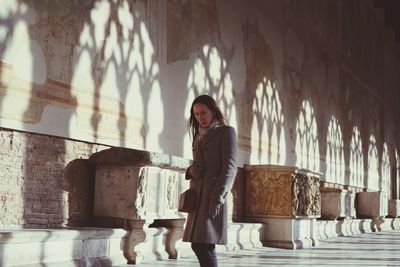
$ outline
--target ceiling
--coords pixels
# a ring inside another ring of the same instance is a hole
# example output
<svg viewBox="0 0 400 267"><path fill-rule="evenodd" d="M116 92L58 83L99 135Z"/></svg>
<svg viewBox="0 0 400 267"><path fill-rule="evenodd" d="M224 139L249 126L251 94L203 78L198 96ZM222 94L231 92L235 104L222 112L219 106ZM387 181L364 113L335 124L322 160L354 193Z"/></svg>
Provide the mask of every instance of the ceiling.
<svg viewBox="0 0 400 267"><path fill-rule="evenodd" d="M383 8L385 17L385 22L386 26L392 28L394 31L397 44L397 46L399 46L400 40L400 0L375 0L374 3L376 8Z"/></svg>

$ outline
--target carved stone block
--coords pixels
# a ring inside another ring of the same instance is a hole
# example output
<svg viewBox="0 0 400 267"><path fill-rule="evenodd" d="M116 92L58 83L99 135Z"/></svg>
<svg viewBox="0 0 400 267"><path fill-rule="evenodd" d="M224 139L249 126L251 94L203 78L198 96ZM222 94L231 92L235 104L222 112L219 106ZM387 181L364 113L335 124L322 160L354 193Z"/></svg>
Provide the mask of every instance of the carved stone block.
<svg viewBox="0 0 400 267"><path fill-rule="evenodd" d="M382 192L358 192L357 195L357 218L372 218L371 227L371 231L381 231L381 225L385 223L384 218L388 213L388 197L386 193Z"/></svg>
<svg viewBox="0 0 400 267"><path fill-rule="evenodd" d="M319 189L319 178L321 174L293 167L269 165L261 165L253 166L245 165L244 215L244 220L248 222L258 222L264 224L261 233L261 241L264 246L268 246L288 248L294 249L318 245L318 229L315 217L316 218L320 217L321 211L321 197Z"/></svg>
<svg viewBox="0 0 400 267"><path fill-rule="evenodd" d="M368 218L383 217L388 214L388 198L386 194L382 192L358 192L357 195L357 218Z"/></svg>
<svg viewBox="0 0 400 267"><path fill-rule="evenodd" d="M131 219L177 218L182 217L177 213L178 197L180 192L178 182L184 180L183 174L178 171L163 169L157 167L147 166L97 166L96 171L94 214L96 216L111 217Z"/></svg>
<svg viewBox="0 0 400 267"><path fill-rule="evenodd" d="M313 218L320 217L321 205L321 198L319 188L319 181L320 173L317 173L293 167L278 166L272 165L259 165L255 166L245 165L245 206L244 215L246 219L254 220L256 218L278 217L297 218Z"/></svg>
<svg viewBox="0 0 400 267"><path fill-rule="evenodd" d="M400 199L390 199L388 205L388 217L395 218L400 217Z"/></svg>
<svg viewBox="0 0 400 267"><path fill-rule="evenodd" d="M321 188L321 218L329 220L332 220L340 218L351 218L355 217L355 211L354 204L355 196L352 191L342 189L334 188Z"/></svg>

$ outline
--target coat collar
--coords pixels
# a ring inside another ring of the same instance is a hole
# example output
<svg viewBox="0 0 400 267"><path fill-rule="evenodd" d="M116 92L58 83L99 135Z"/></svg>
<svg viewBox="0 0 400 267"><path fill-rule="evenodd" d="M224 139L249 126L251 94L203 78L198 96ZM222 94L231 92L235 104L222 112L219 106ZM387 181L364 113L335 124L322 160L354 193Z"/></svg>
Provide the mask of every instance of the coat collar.
<svg viewBox="0 0 400 267"><path fill-rule="evenodd" d="M200 143L201 146L205 146L212 138L213 137L225 126L220 126L215 128L214 128L207 132L207 133L204 137L202 141Z"/></svg>

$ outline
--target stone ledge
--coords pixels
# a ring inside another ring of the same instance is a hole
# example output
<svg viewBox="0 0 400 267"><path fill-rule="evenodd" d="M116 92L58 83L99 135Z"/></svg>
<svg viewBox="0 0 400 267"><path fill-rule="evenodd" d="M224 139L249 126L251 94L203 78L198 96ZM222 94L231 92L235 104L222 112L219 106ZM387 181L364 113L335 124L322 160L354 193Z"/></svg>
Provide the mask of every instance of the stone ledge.
<svg viewBox="0 0 400 267"><path fill-rule="evenodd" d="M93 228L60 228L58 229L9 229L11 230L4 229L0 229L0 244L5 243L18 243L41 242L48 241L71 240L99 239L110 238L122 238L126 233L126 231L122 229L115 229Z"/></svg>
<svg viewBox="0 0 400 267"><path fill-rule="evenodd" d="M191 160L175 156L154 152L141 151L139 150L124 148L112 148L110 149L104 150L93 154L89 159L92 162L96 165L102 164L103 165L124 165L147 166L154 166L162 168L177 170L185 170L191 164Z"/></svg>
<svg viewBox="0 0 400 267"><path fill-rule="evenodd" d="M111 266L115 264L125 264L126 260L123 255L122 245L126 237L127 231L120 229L84 228L62 228L60 229L16 229L8 230L4 229L0 230L0 239L1 263L2 267L11 266Z"/></svg>

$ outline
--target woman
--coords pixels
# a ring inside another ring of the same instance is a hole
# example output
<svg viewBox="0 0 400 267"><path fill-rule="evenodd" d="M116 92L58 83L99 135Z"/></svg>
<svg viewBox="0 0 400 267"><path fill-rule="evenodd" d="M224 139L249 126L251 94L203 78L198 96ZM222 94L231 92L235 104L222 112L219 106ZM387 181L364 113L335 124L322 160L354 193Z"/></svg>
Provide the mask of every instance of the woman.
<svg viewBox="0 0 400 267"><path fill-rule="evenodd" d="M234 128L227 126L224 118L214 99L207 95L201 95L194 100L191 107L189 123L190 131L193 137L193 163L188 169L186 173L186 179L190 179L190 188L196 192L197 199L195 211L188 214L186 225L183 238L184 242L192 242L192 248L198 259L201 267L214 267L218 266L215 248L215 244L227 244L227 236L228 210L226 202L226 197L232 186L236 172L236 149L237 151L236 134Z"/></svg>

